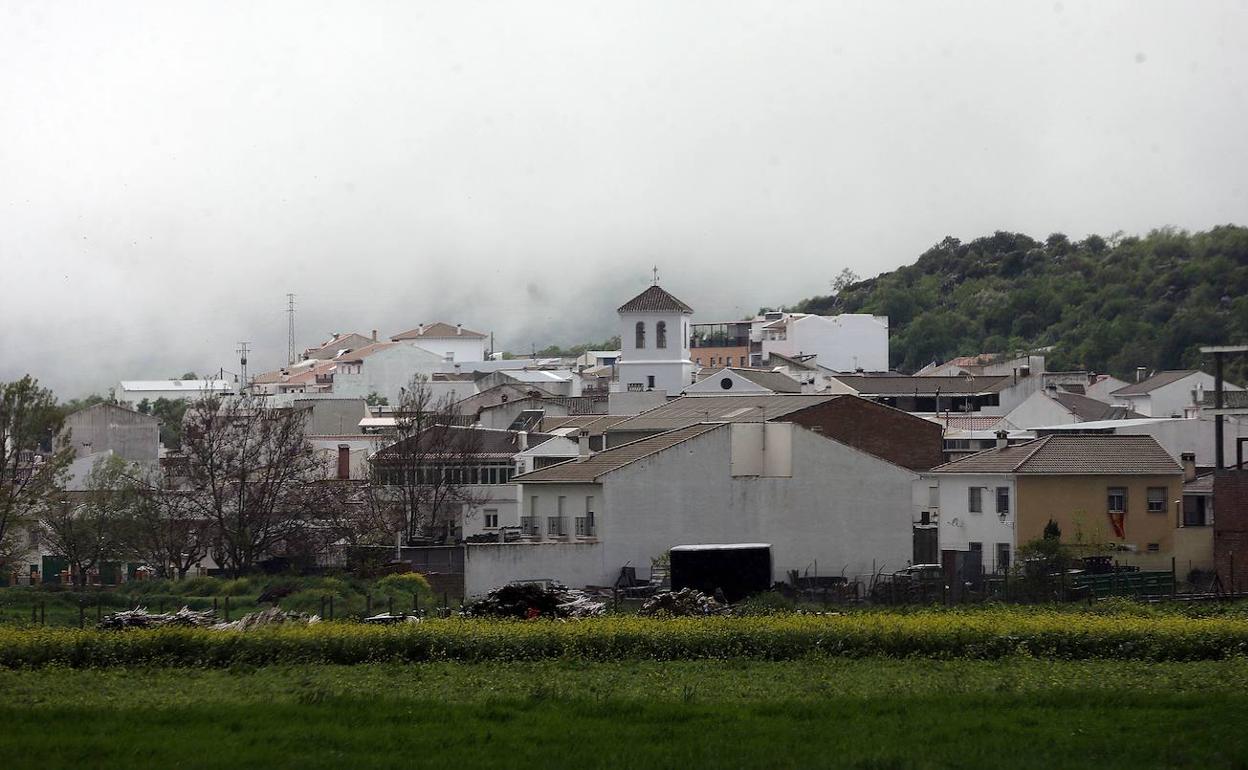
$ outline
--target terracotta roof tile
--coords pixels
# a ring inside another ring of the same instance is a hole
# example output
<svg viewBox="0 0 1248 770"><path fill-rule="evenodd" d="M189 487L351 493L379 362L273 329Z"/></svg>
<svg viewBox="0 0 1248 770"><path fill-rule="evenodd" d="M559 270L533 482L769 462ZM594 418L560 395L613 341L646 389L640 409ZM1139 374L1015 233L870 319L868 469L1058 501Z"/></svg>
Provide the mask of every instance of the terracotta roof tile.
<svg viewBox="0 0 1248 770"><path fill-rule="evenodd" d="M692 314L694 312L692 308L657 285L652 285L644 291L618 308L617 312L621 313L656 312L675 312Z"/></svg>
<svg viewBox="0 0 1248 770"><path fill-rule="evenodd" d="M515 483L595 483L604 475L622 468L630 464L722 427L722 424L698 424L648 437L607 450L583 459L572 460L512 478Z"/></svg>
<svg viewBox="0 0 1248 770"><path fill-rule="evenodd" d="M1074 434L1053 434L1023 444L986 450L933 468L933 473L1007 473L1053 475L1163 475L1183 472L1177 462L1150 436L1101 434L1084 435Z"/></svg>

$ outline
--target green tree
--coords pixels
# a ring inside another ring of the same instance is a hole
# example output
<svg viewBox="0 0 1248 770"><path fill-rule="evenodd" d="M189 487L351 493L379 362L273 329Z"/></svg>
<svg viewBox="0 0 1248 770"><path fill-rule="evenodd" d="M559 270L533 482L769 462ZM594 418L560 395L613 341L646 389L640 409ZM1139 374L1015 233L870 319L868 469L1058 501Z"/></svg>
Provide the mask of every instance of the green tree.
<svg viewBox="0 0 1248 770"><path fill-rule="evenodd" d="M127 516L134 503L133 489L127 482L127 463L118 456L107 453L96 460L87 478L84 492L63 493L60 498L41 508L39 522L46 541L69 562L75 585L85 585L89 574L107 561L120 557Z"/></svg>
<svg viewBox="0 0 1248 770"><path fill-rule="evenodd" d="M63 444L55 445L65 416L53 394L28 375L19 380L0 384L0 515L0 569L25 550L28 529L35 524L41 511L60 496L66 469L73 456L67 437L59 439Z"/></svg>

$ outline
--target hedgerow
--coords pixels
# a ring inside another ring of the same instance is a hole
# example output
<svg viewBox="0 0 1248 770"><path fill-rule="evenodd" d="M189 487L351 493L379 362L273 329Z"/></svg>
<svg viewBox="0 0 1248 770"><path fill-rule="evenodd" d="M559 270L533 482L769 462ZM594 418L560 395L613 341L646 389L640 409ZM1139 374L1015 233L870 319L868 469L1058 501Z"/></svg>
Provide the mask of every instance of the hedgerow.
<svg viewBox="0 0 1248 770"><path fill-rule="evenodd" d="M218 667L238 664L319 663L349 664L391 661L512 661L550 659L608 660L621 659L683 660L736 658L778 660L815 656L864 656L987 659L1018 655L1060 659L1202 660L1232 657L1248 653L1248 621L1222 618L1138 617L1004 610L993 613L858 613L840 616L776 615L760 617L651 618L616 616L576 621L427 620L423 623L384 627L339 623L239 632L170 628L148 631L112 632L66 629L0 629L0 667L153 665Z"/></svg>

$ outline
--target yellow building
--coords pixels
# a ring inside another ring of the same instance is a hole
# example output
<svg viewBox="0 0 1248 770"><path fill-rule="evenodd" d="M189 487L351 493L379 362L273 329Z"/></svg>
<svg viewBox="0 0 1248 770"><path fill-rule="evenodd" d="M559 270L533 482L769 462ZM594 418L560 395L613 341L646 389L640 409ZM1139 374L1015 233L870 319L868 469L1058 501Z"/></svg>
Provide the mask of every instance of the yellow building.
<svg viewBox="0 0 1248 770"><path fill-rule="evenodd" d="M1121 563L1148 569L1170 569L1173 556L1183 569L1198 565L1212 560L1212 542L1191 538L1181 531L1184 470L1151 436L1054 434L1017 445L994 448L947 463L931 471L940 488L942 549L959 543L1010 542L1012 551L1040 537L1051 520L1061 529L1061 541L1084 553L1106 553ZM985 488L996 503L994 516L983 516Z"/></svg>

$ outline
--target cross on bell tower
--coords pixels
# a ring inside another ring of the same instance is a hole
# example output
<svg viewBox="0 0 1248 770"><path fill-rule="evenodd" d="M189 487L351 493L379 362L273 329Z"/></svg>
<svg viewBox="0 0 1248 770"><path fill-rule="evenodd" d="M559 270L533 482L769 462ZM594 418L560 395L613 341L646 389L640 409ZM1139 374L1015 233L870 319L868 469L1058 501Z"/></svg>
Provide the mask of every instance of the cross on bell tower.
<svg viewBox="0 0 1248 770"><path fill-rule="evenodd" d="M656 264L652 269L652 285L658 285L659 279L658 268Z"/></svg>

